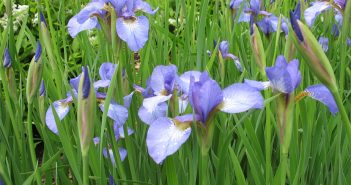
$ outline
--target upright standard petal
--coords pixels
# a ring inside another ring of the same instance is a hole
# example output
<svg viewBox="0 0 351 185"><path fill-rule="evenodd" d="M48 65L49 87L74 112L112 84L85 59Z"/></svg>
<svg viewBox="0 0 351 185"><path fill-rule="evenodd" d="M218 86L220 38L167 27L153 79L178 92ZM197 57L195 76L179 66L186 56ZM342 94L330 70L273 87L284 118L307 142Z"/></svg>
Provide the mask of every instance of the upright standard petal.
<svg viewBox="0 0 351 185"><path fill-rule="evenodd" d="M321 84L317 84L319 85L313 85L306 88L305 91L306 92L308 93L308 96L322 103L327 106L330 112L334 115L338 112L338 108L336 103L331 93L328 88Z"/></svg>
<svg viewBox="0 0 351 185"><path fill-rule="evenodd" d="M117 65L112 63L106 62L102 64L99 69L99 73L101 80L112 80L112 78L116 68L117 68Z"/></svg>
<svg viewBox="0 0 351 185"><path fill-rule="evenodd" d="M149 25L149 23L147 17L143 16L138 16L140 17L132 17L127 19L122 17L117 19L116 28L118 36L124 41L125 41L130 49L135 52L141 49L145 44L148 39Z"/></svg>
<svg viewBox="0 0 351 185"><path fill-rule="evenodd" d="M223 101L220 105L219 107L221 111L228 113L238 113L246 111L250 109L262 109L264 106L264 100L260 92L256 89L246 84L239 83L231 85L223 90Z"/></svg>
<svg viewBox="0 0 351 185"><path fill-rule="evenodd" d="M195 113L199 115L201 119L201 122L205 124L207 121L209 114L222 102L223 98L223 94L221 89L217 82L211 79L207 79L206 81L202 81L200 76L200 80L199 82L191 83L191 91L189 95L191 105L195 111Z"/></svg>
<svg viewBox="0 0 351 185"><path fill-rule="evenodd" d="M304 13L305 20L308 26L311 27L313 24L317 16L322 12L331 8L331 6L329 2L325 1L320 1L312 3L312 6L306 9Z"/></svg>
<svg viewBox="0 0 351 185"><path fill-rule="evenodd" d="M274 90L284 93L291 93L299 84L301 80L301 76L300 72L298 68L299 64L298 60L294 60L292 61L288 64L283 56L278 56L275 66L271 67L267 67L266 70L267 76Z"/></svg>
<svg viewBox="0 0 351 185"><path fill-rule="evenodd" d="M189 124L180 123L176 124L175 121L169 118L164 117L156 120L150 127L148 131L146 141L149 154L156 163L159 164L168 156L174 154L180 147L189 137L191 133L191 128Z"/></svg>
<svg viewBox="0 0 351 185"><path fill-rule="evenodd" d="M129 108L134 94L134 91L132 92L128 95L124 97L123 98L124 103L124 107Z"/></svg>
<svg viewBox="0 0 351 185"><path fill-rule="evenodd" d="M113 120L120 126L121 126L125 123L128 118L128 110L123 106L116 104L118 103L112 102L111 102L109 106L107 116L111 118ZM104 111L104 103L100 103L99 106L101 111Z"/></svg>
<svg viewBox="0 0 351 185"><path fill-rule="evenodd" d="M70 109L69 105L64 101L66 100L59 100L54 102L53 101L53 105L49 107L46 113L46 124L49 129L56 134L58 134L58 131L55 119L54 114L52 107L53 106L58 117L60 121L67 115Z"/></svg>
<svg viewBox="0 0 351 185"><path fill-rule="evenodd" d="M184 73L179 77L178 82L177 82L183 94L188 94L189 90L190 82L190 78L192 77L194 78L194 82L195 82L199 81L201 74L201 72L197 71L188 71Z"/></svg>
<svg viewBox="0 0 351 185"><path fill-rule="evenodd" d="M162 66L164 65L160 65L156 67L155 67L150 78L149 84L152 89L153 90L155 95L165 95L172 94L174 89L175 83L178 77L177 74L177 67L174 65Z"/></svg>

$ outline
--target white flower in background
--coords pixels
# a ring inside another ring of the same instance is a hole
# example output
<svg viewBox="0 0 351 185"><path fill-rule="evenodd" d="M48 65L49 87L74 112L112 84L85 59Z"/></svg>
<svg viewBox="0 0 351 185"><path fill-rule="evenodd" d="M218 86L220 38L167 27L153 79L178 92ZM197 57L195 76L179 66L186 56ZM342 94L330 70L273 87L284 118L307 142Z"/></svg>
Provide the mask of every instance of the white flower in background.
<svg viewBox="0 0 351 185"><path fill-rule="evenodd" d="M27 16L28 16L29 7L30 6L26 5L13 4L12 8L13 20L13 25L14 31L18 31L16 30L20 27L21 21L22 20ZM7 16L6 12L2 18L0 18L0 24L3 29L4 29L7 27L8 19L8 14Z"/></svg>

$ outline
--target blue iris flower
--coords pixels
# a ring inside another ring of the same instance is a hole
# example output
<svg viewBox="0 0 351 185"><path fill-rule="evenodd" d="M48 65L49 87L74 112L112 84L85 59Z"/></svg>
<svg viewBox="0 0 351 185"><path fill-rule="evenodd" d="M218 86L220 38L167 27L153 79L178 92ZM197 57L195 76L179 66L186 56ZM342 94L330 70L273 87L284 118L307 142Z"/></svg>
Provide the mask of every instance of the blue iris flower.
<svg viewBox="0 0 351 185"><path fill-rule="evenodd" d="M245 22L249 23L250 21L250 17L253 17L254 20L257 24L261 31L267 35L270 33L275 32L277 32L279 19L274 15L273 14L263 10L262 9L260 0L251 0L249 4L246 0L231 0L230 4L230 8L233 10L239 9L242 5L243 6L243 10L239 16L238 22ZM285 21L283 20L282 19L281 28L287 36L288 31L288 27ZM263 18L259 19L260 16L263 16Z"/></svg>
<svg viewBox="0 0 351 185"><path fill-rule="evenodd" d="M104 109L104 102L107 94L98 91L99 88L108 87L112 78L115 68L116 70L116 65L109 63L103 63L99 69L100 75L101 80L94 83L94 88L96 92L96 97L100 110L103 111ZM78 93L78 87L81 75L78 76L70 80L70 83L72 88L73 96L71 93L67 93L67 97L64 99L54 101L52 105L56 112L60 121L69 113L70 106L73 102L73 97L77 97ZM107 116L113 120L116 125L122 126L126 121L128 117L128 112L127 108L129 107L132 97L133 93L124 98L124 102L125 106L120 105L113 101L110 103L108 111ZM46 113L46 124L50 130L56 134L58 134L57 126L55 120L52 107L50 106Z"/></svg>
<svg viewBox="0 0 351 185"><path fill-rule="evenodd" d="M107 19L109 13L114 13L117 15L116 30L117 34L121 40L125 41L130 49L133 51L137 51L141 49L145 44L148 39L149 25L148 18L142 15L140 16L135 15L139 11L152 15L158 10L153 10L150 5L142 0L94 0L89 3L77 14L69 20L68 25L68 30L70 35L74 38L79 32L96 28L100 28L100 23L98 17L105 21L109 21ZM114 12L108 12L105 7L109 5L113 6Z"/></svg>
<svg viewBox="0 0 351 185"><path fill-rule="evenodd" d="M343 11L345 8L346 0L334 0L334 2L332 3L328 1L320 1L312 2L310 7L305 10L304 14L305 20L308 26L311 27L315 21L318 15L322 14L321 13L330 9L334 9L335 15L335 19L338 24L339 28L342 24L343 16Z"/></svg>
<svg viewBox="0 0 351 185"><path fill-rule="evenodd" d="M216 81L210 78L206 72L189 71L180 76L176 82L176 86L179 94L184 95L194 111L194 114L188 114L171 118L167 117L167 112L161 115L155 115L151 123L149 123L150 127L148 131L146 140L149 154L156 163L160 164L168 156L176 152L180 147L189 137L191 133L191 123L195 121L206 127L211 115L218 111L222 111L228 113L237 113L246 111L250 109L263 108L263 97L257 89L245 84L240 83L234 84L222 90ZM167 105L165 105L165 112L167 109Z"/></svg>
<svg viewBox="0 0 351 185"><path fill-rule="evenodd" d="M245 83L259 90L263 90L271 87L273 91L282 93L287 94L292 94L299 85L301 81L301 73L299 70L299 62L296 58L288 63L284 57L285 56L278 56L275 65L272 67L267 67L266 71L269 81L263 82L256 81L252 80L245 80ZM316 100L321 102L326 105L332 114L335 114L338 110L336 103L331 93L325 86L321 85L315 85L307 87L303 92L304 96L308 96Z"/></svg>

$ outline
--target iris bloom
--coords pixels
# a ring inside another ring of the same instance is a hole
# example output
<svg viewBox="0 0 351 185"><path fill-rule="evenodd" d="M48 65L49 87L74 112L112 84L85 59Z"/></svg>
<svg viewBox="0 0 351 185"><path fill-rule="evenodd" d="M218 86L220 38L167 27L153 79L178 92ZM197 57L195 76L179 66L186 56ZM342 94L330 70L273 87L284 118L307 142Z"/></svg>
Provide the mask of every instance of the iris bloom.
<svg viewBox="0 0 351 185"><path fill-rule="evenodd" d="M101 80L94 83L94 88L96 92L96 97L100 110L103 111L104 109L104 102L107 95L97 90L103 87L108 87L113 75L116 65L109 63L103 63L99 69L100 75ZM70 106L73 102L73 96L77 97L78 87L80 79L80 74L79 76L70 80L70 84L72 88L73 95L72 97L71 93L67 93L67 97L64 99L54 101L52 105L56 112L60 121L67 115L70 109ZM107 115L110 118L118 125L122 126L128 117L128 112L127 108L129 107L132 96L132 93L124 98L125 103L126 107L118 104L112 100L110 103ZM50 106L46 113L46 123L49 129L56 134L58 134L57 126L55 120L52 107Z"/></svg>
<svg viewBox="0 0 351 185"><path fill-rule="evenodd" d="M288 63L283 56L278 56L276 61L275 66L266 68L267 78L268 76L269 81L264 82L260 82L251 80L245 80L245 83L259 90L263 90L268 88L272 88L276 92L284 93L285 94L289 94L293 93L300 83L301 81L301 73L299 70L299 61L295 59ZM303 91L302 95L298 95L297 98L298 99L302 98L299 96L307 96L311 97L316 100L321 102L326 105L333 115L338 111L335 100L329 90L325 86L321 85L308 86L305 91Z"/></svg>
<svg viewBox="0 0 351 185"><path fill-rule="evenodd" d="M242 71L242 67L238 57L237 57L231 53L229 53L229 45L228 41L223 41L221 42L220 43L218 49L219 56L224 59L231 59L233 60L236 67L241 73ZM212 55L211 51L208 50L207 52L210 56ZM214 47L216 47L216 42L214 42Z"/></svg>
<svg viewBox="0 0 351 185"><path fill-rule="evenodd" d="M230 8L233 10L239 9L242 5L244 8L242 13L240 14L238 22L250 22L250 17L252 16L257 24L261 31L267 35L270 33L275 32L277 32L279 19L274 15L268 12L261 9L261 1L259 0L251 0L249 4L250 6L246 5L248 4L246 0L231 0L230 4ZM288 32L288 27L284 20L282 20L281 28L284 32L286 35ZM259 15L264 17L260 20L258 20Z"/></svg>
<svg viewBox="0 0 351 185"><path fill-rule="evenodd" d="M141 49L145 44L148 39L149 25L148 18L142 15L140 16L135 15L139 11L152 15L158 10L152 10L149 4L141 0L93 0L76 15L69 20L68 25L68 30L70 35L74 38L79 32L96 28L100 28L100 23L99 18L106 23L111 25L108 18L110 13L114 13L117 15L116 26L116 30L117 34L121 40L125 41L130 49L135 52ZM110 12L105 8L109 5L113 6L114 11Z"/></svg>
<svg viewBox="0 0 351 185"><path fill-rule="evenodd" d="M248 85L239 83L231 85L223 90L220 87L217 82L211 79L206 72L202 72L197 81L194 76L190 76L190 81L188 89L187 88L190 103L194 111L194 114L188 114L176 117L174 119L166 117L160 117L151 123L148 131L146 140L149 154L156 163L160 164L168 156L176 152L180 147L189 137L191 133L191 124L194 121L200 123L200 125L206 127L207 124L210 124L211 117L215 112L220 111L228 113L237 113L246 111L250 109L263 108L263 98L258 90Z"/></svg>
<svg viewBox="0 0 351 185"><path fill-rule="evenodd" d="M337 22L339 26L341 26L343 17L343 10L345 9L346 1L344 0L334 0L334 2L332 3L328 1L320 1L312 2L310 7L305 10L304 14L305 20L308 26L311 27L315 21L315 20L319 14L330 9L334 9L335 15L335 19Z"/></svg>
<svg viewBox="0 0 351 185"><path fill-rule="evenodd" d="M136 88L146 96L143 101L143 105L139 109L138 115L143 122L147 124L151 124L156 118L165 116L167 112L168 108L166 101L168 101L172 96L175 89L175 85L178 78L176 65L162 66L163 65L155 67L148 81L146 89L138 87Z"/></svg>

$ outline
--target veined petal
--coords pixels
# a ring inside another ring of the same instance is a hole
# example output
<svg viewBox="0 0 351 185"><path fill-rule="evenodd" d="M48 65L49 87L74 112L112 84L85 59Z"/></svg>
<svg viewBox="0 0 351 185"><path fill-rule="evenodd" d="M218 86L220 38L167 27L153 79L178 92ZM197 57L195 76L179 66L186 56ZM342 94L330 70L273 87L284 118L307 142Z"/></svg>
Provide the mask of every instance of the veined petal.
<svg viewBox="0 0 351 185"><path fill-rule="evenodd" d="M269 89L267 88L271 87L271 83L268 81L263 82L259 81L245 79L244 82L246 84L254 88L255 88L260 91L262 90Z"/></svg>
<svg viewBox="0 0 351 185"><path fill-rule="evenodd" d="M165 96L159 95L161 96L156 96L148 98L145 98L143 101L143 107L145 107L149 112L153 112L155 109L160 103L168 101L171 97L172 95Z"/></svg>
<svg viewBox="0 0 351 185"><path fill-rule="evenodd" d="M336 103L331 93L328 88L321 84L317 84L319 85L313 85L306 88L305 91L306 92L308 93L308 96L322 103L327 106L330 112L334 115L338 112L338 108Z"/></svg>
<svg viewBox="0 0 351 185"><path fill-rule="evenodd" d="M173 93L173 88L174 90L175 83L178 77L177 74L177 67L174 65L162 66L164 65L160 65L156 67L155 67L150 78L149 84L152 89L156 95L165 95Z"/></svg>
<svg viewBox="0 0 351 185"><path fill-rule="evenodd" d="M112 102L111 102L109 106L107 115L112 119L120 126L121 126L125 123L128 118L128 110L123 106L116 104L118 103ZM100 103L99 106L101 111L104 111L104 103Z"/></svg>
<svg viewBox="0 0 351 185"><path fill-rule="evenodd" d="M70 109L69 105L63 100L59 100L54 102L53 101L53 106L55 110L60 121L67 115ZM49 129L56 134L58 134L58 131L53 111L52 106L50 106L47 111L46 114L46 124Z"/></svg>
<svg viewBox="0 0 351 185"><path fill-rule="evenodd" d="M76 15L78 23L82 23L89 19L90 18L95 14L99 15L103 15L104 11L102 10L105 4L105 2L103 1L94 1L96 2L91 2L89 3Z"/></svg>
<svg viewBox="0 0 351 185"><path fill-rule="evenodd" d="M138 113L139 118L146 124L150 125L151 124L158 118L161 117L166 117L167 113L168 107L166 103L161 103L155 107L152 111L150 111L143 106L140 107Z"/></svg>
<svg viewBox="0 0 351 185"><path fill-rule="evenodd" d="M282 56L278 56L275 66L271 67L266 67L266 71L267 75L268 78L271 83L273 89L284 93L290 93L294 90L294 86L292 78L287 69L288 65L284 57Z"/></svg>
<svg viewBox="0 0 351 185"><path fill-rule="evenodd" d="M243 0L231 0L230 3L230 8L233 9L239 9L244 2L245 4L244 3L244 7L247 2Z"/></svg>
<svg viewBox="0 0 351 185"><path fill-rule="evenodd" d="M223 90L223 101L221 105L219 107L221 111L228 113L238 113L246 111L253 108L258 109L262 109L264 106L264 100L260 92L256 89L248 85L240 83L239 83L231 85Z"/></svg>
<svg viewBox="0 0 351 185"><path fill-rule="evenodd" d="M148 39L149 25L148 19L144 16L141 16L137 17L133 17L128 19L120 18L117 19L116 27L118 36L124 41L125 41L130 49L135 52L136 51L140 50L145 44Z"/></svg>
<svg viewBox="0 0 351 185"><path fill-rule="evenodd" d="M228 41L224 41L220 42L220 44L218 48L222 55L227 55L228 53L229 48L229 44Z"/></svg>
<svg viewBox="0 0 351 185"><path fill-rule="evenodd" d="M167 156L171 155L177 151L180 147L189 137L191 133L191 129L190 125L183 125L180 127L175 124L174 121L169 118L164 117L156 120L150 127L148 131L146 141L148 149L149 154L157 164L160 164ZM178 124L183 124L182 122Z"/></svg>
<svg viewBox="0 0 351 185"><path fill-rule="evenodd" d="M304 13L305 20L308 26L311 27L313 24L317 16L322 12L331 8L331 5L326 1L319 1L312 3L312 6L306 9Z"/></svg>
<svg viewBox="0 0 351 185"><path fill-rule="evenodd" d="M67 27L68 27L68 31L72 38L75 38L79 32L86 30L90 30L95 28L99 28L99 23L97 18L95 17L88 18L86 21L80 23L78 20L77 15L73 17L69 20Z"/></svg>

